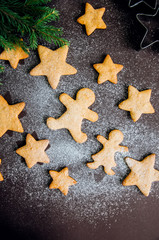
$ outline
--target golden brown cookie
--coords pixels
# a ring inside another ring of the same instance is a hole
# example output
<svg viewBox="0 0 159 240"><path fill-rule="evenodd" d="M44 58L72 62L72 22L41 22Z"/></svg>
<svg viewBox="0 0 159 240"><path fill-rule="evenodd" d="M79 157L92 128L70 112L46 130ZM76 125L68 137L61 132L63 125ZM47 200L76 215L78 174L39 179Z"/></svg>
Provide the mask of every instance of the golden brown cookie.
<svg viewBox="0 0 159 240"><path fill-rule="evenodd" d="M13 49L11 50L7 49L9 50L4 50L0 55L0 59L3 60L7 60L11 63L10 64L14 69L18 67L17 66L19 62L19 60L28 58L30 56L26 53L25 53L21 47L17 47L16 45L15 50Z"/></svg>
<svg viewBox="0 0 159 240"><path fill-rule="evenodd" d="M96 30L94 29L106 29L106 25L103 20L102 17L105 11L105 8L94 9L89 3L86 3L85 10L85 14L77 19L77 22L83 25L85 25L87 35L89 36L91 34Z"/></svg>
<svg viewBox="0 0 159 240"><path fill-rule="evenodd" d="M151 93L151 89L146 90L139 92L135 87L131 86L129 86L128 89L128 99L125 100L119 104L119 108L130 112L131 117L134 122L135 122L140 118L143 113L146 114L154 113L155 111L153 107L150 102Z"/></svg>
<svg viewBox="0 0 159 240"><path fill-rule="evenodd" d="M155 154L152 154L148 156L141 161L138 161L128 157L125 160L131 170L130 174L124 179L123 184L125 186L127 186L136 185L145 196L148 196L150 192L151 186L153 181L159 181L159 171L155 169L154 170L155 158Z"/></svg>
<svg viewBox="0 0 159 240"><path fill-rule="evenodd" d="M123 65L118 64L114 64L110 56L108 55L107 54L106 58L105 58L103 63L95 64L93 66L98 73L99 73L98 80L98 84L101 84L107 81L109 81L115 84L117 83L117 74L123 69Z"/></svg>
<svg viewBox="0 0 159 240"><path fill-rule="evenodd" d="M81 143L85 142L87 139L87 135L81 131L81 126L83 118L93 122L94 122L98 120L98 114L87 108L94 103L95 99L95 95L93 91L87 88L83 88L78 91L76 98L76 100L72 99L70 96L65 93L61 94L59 100L65 105L67 109L65 113L59 118L55 119L51 117L47 119L47 125L50 129L55 130L63 128L65 128L69 130L72 136L76 142Z"/></svg>
<svg viewBox="0 0 159 240"><path fill-rule="evenodd" d="M11 105L9 105L5 99L1 96L0 97L0 137L8 130L19 132L24 132L23 128L19 119L18 116L21 112L25 106L25 103L23 102L17 104Z"/></svg>
<svg viewBox="0 0 159 240"><path fill-rule="evenodd" d="M66 46L61 47L54 51L46 47L39 45L38 48L39 55L41 62L36 67L31 70L30 74L34 76L43 75L47 76L49 82L52 88L55 89L57 88L60 78L63 75L69 75L76 74L77 72L77 70L66 62L66 58L68 53L68 46L64 45Z"/></svg>
<svg viewBox="0 0 159 240"><path fill-rule="evenodd" d="M59 172L51 170L49 172L51 176L53 179L53 180L49 187L51 189L58 189L65 195L67 195L68 194L69 186L76 184L77 182L72 178L68 175L68 168L66 167Z"/></svg>
<svg viewBox="0 0 159 240"><path fill-rule="evenodd" d="M0 174L0 181L3 181L4 179L1 173ZM0 165L1 163L1 158L0 160Z"/></svg>
<svg viewBox="0 0 159 240"><path fill-rule="evenodd" d="M103 166L104 168L105 173L106 173L109 175L113 175L115 174L112 168L116 166L115 159L114 161L114 156L116 152L127 152L128 150L128 148L124 146L119 145L123 140L123 133L119 130L114 130L109 133L109 138L108 140L102 136L100 135L97 136L97 140L103 145L103 149L99 152L96 154L92 155L92 159L95 161L87 164L88 167L92 169L96 169L100 166Z"/></svg>
<svg viewBox="0 0 159 240"><path fill-rule="evenodd" d="M25 160L28 167L29 168L33 167L36 163L40 162L41 163L49 163L50 160L49 159L46 153L45 154L45 149L46 149L49 143L49 140L42 140L36 141L31 134L27 134L26 141L26 145L16 150L16 153L23 157Z"/></svg>

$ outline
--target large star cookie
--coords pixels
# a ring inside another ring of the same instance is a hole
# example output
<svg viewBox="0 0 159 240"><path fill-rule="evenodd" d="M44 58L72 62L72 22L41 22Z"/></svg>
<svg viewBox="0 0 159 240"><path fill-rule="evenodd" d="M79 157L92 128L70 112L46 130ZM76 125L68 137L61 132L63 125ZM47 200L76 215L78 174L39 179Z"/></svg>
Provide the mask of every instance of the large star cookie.
<svg viewBox="0 0 159 240"><path fill-rule="evenodd" d="M93 155L92 154L92 158L94 161L95 162L87 163L88 168L95 169L99 167L99 166L103 166L104 168L105 173L106 173L109 175L113 175L115 174L112 168L116 166L116 164L114 158L116 152L127 152L128 150L128 148L124 146L119 145L123 140L123 133L119 130L114 130L109 133L109 138L108 140L102 136L100 135L97 136L97 140L101 143L103 144L103 149L97 153Z"/></svg>
<svg viewBox="0 0 159 240"><path fill-rule="evenodd" d="M0 181L3 181L4 179L1 173L0 174ZM0 160L0 165L1 163L1 158Z"/></svg>
<svg viewBox="0 0 159 240"><path fill-rule="evenodd" d="M107 81L109 81L115 84L117 83L117 74L123 69L123 65L118 64L114 64L110 56L108 55L107 54L106 58L105 58L103 63L94 64L93 66L98 73L99 73L98 80L98 84L101 84Z"/></svg>
<svg viewBox="0 0 159 240"><path fill-rule="evenodd" d="M128 99L125 100L119 104L119 108L130 112L131 117L135 123L139 118L140 118L142 114L147 114L154 113L155 111L150 102L151 93L151 89L146 90L139 92L135 87L131 86L129 86L128 89Z"/></svg>
<svg viewBox="0 0 159 240"><path fill-rule="evenodd" d="M131 170L130 174L124 179L123 184L125 186L127 186L136 185L145 196L148 196L150 191L152 182L157 181L159 181L159 171L155 169L154 170L155 158L155 154L152 154L148 156L141 161L138 161L128 157L126 158L126 162Z"/></svg>
<svg viewBox="0 0 159 240"><path fill-rule="evenodd" d="M78 92L76 96L76 100L73 99L68 95L64 93L60 95L60 101L65 105L67 109L64 114L63 114L57 119L50 117L47 120L47 125L50 129L55 130L65 128L69 130L72 136L76 142L81 143L85 142L87 139L87 135L81 131L81 126L83 118L93 122L94 122L98 120L98 114L88 108L91 104L92 105L95 100L95 96L94 92L90 89L86 88L81 88Z"/></svg>
<svg viewBox="0 0 159 240"><path fill-rule="evenodd" d="M89 36L91 34L96 30L94 29L106 29L106 25L103 20L102 17L105 11L105 8L94 9L89 3L86 3L85 10L85 14L77 19L77 22L83 25L85 25L87 35Z"/></svg>
<svg viewBox="0 0 159 240"><path fill-rule="evenodd" d="M51 189L58 189L65 195L67 195L68 194L69 186L76 184L77 182L72 178L68 175L68 168L66 167L59 172L51 170L49 172L51 176L53 179L53 180L49 187Z"/></svg>
<svg viewBox="0 0 159 240"><path fill-rule="evenodd" d="M29 168L33 167L36 163L40 162L41 163L49 163L50 160L49 159L46 153L45 154L45 149L46 149L49 143L49 140L41 140L37 141L33 138L31 134L27 134L26 141L26 145L16 150L16 153L23 157L25 160L28 167Z"/></svg>
<svg viewBox="0 0 159 240"><path fill-rule="evenodd" d="M39 45L38 48L39 55L40 57L41 63L31 70L30 74L34 76L43 75L47 76L48 80L50 84L53 89L56 89L59 82L61 76L64 75L69 75L76 74L77 72L77 70L66 62L66 58L68 53L68 46L64 45L66 46L61 47L54 51L49 49L46 47Z"/></svg>
<svg viewBox="0 0 159 240"><path fill-rule="evenodd" d="M18 132L22 132L24 131L20 121L18 117L18 116L21 112L25 106L25 103L23 102L17 104L11 105L9 105L5 99L1 96L0 97L0 137L4 134L5 134L7 130L15 131Z"/></svg>
<svg viewBox="0 0 159 240"><path fill-rule="evenodd" d="M10 50L8 49L3 51L0 55L0 59L3 60L7 60L11 63L10 64L14 69L18 67L17 66L19 62L19 60L28 58L30 56L26 53L25 53L21 47L17 47L16 45L15 49Z"/></svg>

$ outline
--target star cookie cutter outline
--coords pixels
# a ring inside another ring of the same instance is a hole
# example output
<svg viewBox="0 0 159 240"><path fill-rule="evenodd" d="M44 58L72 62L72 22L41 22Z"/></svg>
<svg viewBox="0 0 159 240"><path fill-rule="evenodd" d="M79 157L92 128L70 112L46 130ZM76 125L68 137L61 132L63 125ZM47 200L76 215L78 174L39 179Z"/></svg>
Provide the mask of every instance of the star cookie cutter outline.
<svg viewBox="0 0 159 240"><path fill-rule="evenodd" d="M144 41L149 31L148 29L140 19L140 16L144 16L154 18L152 17L156 17L159 11L159 7L158 7L155 13L156 14L148 14L140 13L136 14L136 18L140 24L144 27L146 31L140 43L140 47L141 49L145 49L149 47L158 42L159 42L159 38L155 40L150 43L145 45L144 47L143 45Z"/></svg>
<svg viewBox="0 0 159 240"><path fill-rule="evenodd" d="M132 5L131 6L131 1L133 0L129 0L128 6L131 8L132 8L140 4L140 3L144 3L146 5L150 8L154 10L157 8L157 2L159 1L155 0L154 3L155 1L155 7L153 7L147 3L143 0L141 0L136 3Z"/></svg>

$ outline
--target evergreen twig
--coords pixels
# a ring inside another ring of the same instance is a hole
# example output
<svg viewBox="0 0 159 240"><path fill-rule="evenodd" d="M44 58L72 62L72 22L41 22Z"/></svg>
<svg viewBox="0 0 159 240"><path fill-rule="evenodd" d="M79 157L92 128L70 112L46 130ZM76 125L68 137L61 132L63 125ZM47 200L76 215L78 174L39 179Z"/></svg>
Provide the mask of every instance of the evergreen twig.
<svg viewBox="0 0 159 240"><path fill-rule="evenodd" d="M49 24L52 21L57 21L59 18L59 12L55 8L51 8L45 5L52 0L0 0L0 47L7 49L14 49L15 45L22 47L25 52L27 52L32 49L36 49L38 45L38 40L41 39L46 41L50 43L53 42L54 44L59 46L68 45L69 43L65 38L61 38L62 34L62 28L55 27ZM20 41L22 37L23 41ZM1 71L1 65L0 67L0 73Z"/></svg>

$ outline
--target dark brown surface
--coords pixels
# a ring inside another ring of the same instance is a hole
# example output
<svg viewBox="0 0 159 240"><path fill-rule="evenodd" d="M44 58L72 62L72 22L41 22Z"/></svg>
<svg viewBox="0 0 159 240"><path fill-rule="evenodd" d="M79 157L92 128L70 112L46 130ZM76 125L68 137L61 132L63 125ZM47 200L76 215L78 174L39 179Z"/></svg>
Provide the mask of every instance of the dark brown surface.
<svg viewBox="0 0 159 240"><path fill-rule="evenodd" d="M159 63L158 44L143 51L137 51L139 42L143 33L143 28L136 23L134 12L139 11L139 7L132 10L127 7L128 1L107 0L89 1L95 8L105 7L106 11L103 18L107 25L107 30L96 30L89 38L85 33L84 27L76 22L76 19L84 13L85 0L53 0L54 4L61 14L61 18L58 25L64 27L64 36L71 42L68 55L67 62L74 66L79 71L76 75L62 77L57 90L52 90L45 77L30 77L29 72L39 61L37 52L31 52L30 57L20 64L16 70L12 69L9 64L5 63L6 70L2 77L3 85L0 89L0 93L12 104L22 101L27 102L24 112L21 116L21 121L25 130L24 134L16 133L4 135L0 140L0 157L2 161L0 168L5 180L0 183L0 239L4 232L4 239L49 240L59 239L64 240L93 240L119 239L140 240L159 240L159 183L154 183L149 197L144 197L136 187L123 187L121 183L125 176L130 172L124 161L124 156L130 156L139 161L152 152L156 154L155 168L159 170L159 121L158 107L159 89ZM58 117L63 113L64 107L58 100L60 93L65 92L74 98L77 91L83 87L88 87L96 93L96 100L91 109L99 113L99 120L95 123L84 121L82 127L83 131L87 133L89 139L83 144L77 144L66 130L52 131L46 127L46 120L48 116ZM121 130L124 134L124 140L122 144L129 147L129 154L116 154L117 167L114 169L116 176L107 176L101 167L94 171L86 167L86 162L91 161L91 154L98 152L101 148L95 137L98 133L106 137L110 131L115 128ZM156 110L155 114L144 115L134 124L128 113L117 108L119 102L127 98L127 87L131 84L139 90L151 88L152 92L151 102ZM36 165L31 170L27 168L25 162L14 151L25 143L25 135L32 132L38 139L50 139L50 147L47 151L50 160L50 164ZM118 74L118 85L107 82L101 85L97 84L97 74L92 65L103 61L106 54L110 54L114 62L124 65L124 69ZM51 181L48 171L52 169L59 170L64 166L68 166L70 175L79 183L71 187L67 197L63 196L58 190L50 190L48 187ZM55 50L53 45L44 45ZM145 7L144 11L149 11Z"/></svg>

